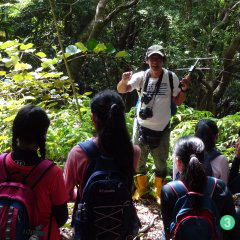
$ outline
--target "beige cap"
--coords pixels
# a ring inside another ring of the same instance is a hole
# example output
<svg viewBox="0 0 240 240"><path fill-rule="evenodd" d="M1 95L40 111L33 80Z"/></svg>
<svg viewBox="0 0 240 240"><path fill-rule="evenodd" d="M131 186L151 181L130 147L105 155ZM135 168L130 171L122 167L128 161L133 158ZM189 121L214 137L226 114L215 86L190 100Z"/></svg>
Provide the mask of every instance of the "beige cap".
<svg viewBox="0 0 240 240"><path fill-rule="evenodd" d="M149 57L154 54L158 54L162 56L162 57L166 57L165 56L164 48L160 45L153 45L149 47L146 53L146 57Z"/></svg>

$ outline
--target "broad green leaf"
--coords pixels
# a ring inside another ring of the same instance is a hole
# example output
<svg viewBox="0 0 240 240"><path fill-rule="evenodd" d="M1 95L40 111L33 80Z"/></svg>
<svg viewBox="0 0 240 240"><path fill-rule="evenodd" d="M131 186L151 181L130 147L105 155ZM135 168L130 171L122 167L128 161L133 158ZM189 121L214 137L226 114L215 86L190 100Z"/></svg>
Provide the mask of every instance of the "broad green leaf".
<svg viewBox="0 0 240 240"><path fill-rule="evenodd" d="M106 44L107 49L105 50L109 53L115 53L116 51L116 50L112 44L111 43L107 43L109 44Z"/></svg>
<svg viewBox="0 0 240 240"><path fill-rule="evenodd" d="M24 45L26 44L21 44L20 46L20 50L24 50L22 51L29 49L33 47L33 45L34 44L30 43L28 44Z"/></svg>
<svg viewBox="0 0 240 240"><path fill-rule="evenodd" d="M7 42L0 43L0 49L5 49L11 47L15 45L18 45L18 42L16 41L5 41Z"/></svg>
<svg viewBox="0 0 240 240"><path fill-rule="evenodd" d="M36 51L36 49L32 48L26 50L23 52L28 53L32 53Z"/></svg>
<svg viewBox="0 0 240 240"><path fill-rule="evenodd" d="M51 59L43 58L41 59L42 63L41 66L44 68L51 67L51 65L53 65L57 63L58 63L58 58Z"/></svg>
<svg viewBox="0 0 240 240"><path fill-rule="evenodd" d="M68 53L72 55L73 54L75 54L81 51L77 48L77 47L73 45L69 45L66 49L66 53Z"/></svg>
<svg viewBox="0 0 240 240"><path fill-rule="evenodd" d="M25 74L24 79L29 81L33 80L33 76L30 74Z"/></svg>
<svg viewBox="0 0 240 240"><path fill-rule="evenodd" d="M41 58L46 58L46 54L42 52L39 52L35 54Z"/></svg>
<svg viewBox="0 0 240 240"><path fill-rule="evenodd" d="M93 93L91 92L85 92L84 95L87 96L91 95Z"/></svg>
<svg viewBox="0 0 240 240"><path fill-rule="evenodd" d="M17 74L13 76L13 80L17 82L23 81L24 79L23 75L21 74Z"/></svg>
<svg viewBox="0 0 240 240"><path fill-rule="evenodd" d="M82 107L81 106L80 111L84 113L85 111L86 113L88 109L84 107Z"/></svg>
<svg viewBox="0 0 240 240"><path fill-rule="evenodd" d="M130 55L125 51L120 51L116 53L115 57L118 58L124 57L128 57Z"/></svg>
<svg viewBox="0 0 240 240"><path fill-rule="evenodd" d="M97 44L97 46L92 50L96 53L100 53L98 52L104 51L107 49L106 45L104 43L101 43Z"/></svg>
<svg viewBox="0 0 240 240"><path fill-rule="evenodd" d="M58 78L64 73L58 72L51 72L46 74L43 76L46 78Z"/></svg>
<svg viewBox="0 0 240 240"><path fill-rule="evenodd" d="M11 56L11 60L14 65L18 63L20 59L19 58L18 56Z"/></svg>
<svg viewBox="0 0 240 240"><path fill-rule="evenodd" d="M2 120L5 122L10 122L14 120L15 116L16 115L11 115L13 116L8 117Z"/></svg>
<svg viewBox="0 0 240 240"><path fill-rule="evenodd" d="M64 53L64 57L67 58L72 55L69 53Z"/></svg>
<svg viewBox="0 0 240 240"><path fill-rule="evenodd" d="M33 67L29 64L21 63L17 63L14 68L15 71L22 71L27 70L32 68Z"/></svg>
<svg viewBox="0 0 240 240"><path fill-rule="evenodd" d="M97 46L98 42L96 40L92 39L88 41L86 45L88 49L88 50L92 50Z"/></svg>
<svg viewBox="0 0 240 240"><path fill-rule="evenodd" d="M59 103L55 102L50 104L49 103L48 108L50 108L55 106Z"/></svg>
<svg viewBox="0 0 240 240"><path fill-rule="evenodd" d="M17 53L18 51L18 45L15 45L10 47L5 49L6 52L10 55L14 53Z"/></svg>
<svg viewBox="0 0 240 240"><path fill-rule="evenodd" d="M6 71L0 71L0 76L5 76L6 75Z"/></svg>
<svg viewBox="0 0 240 240"><path fill-rule="evenodd" d="M81 52L86 52L88 50L82 42L78 42L76 43L75 44L75 45L77 48L81 50Z"/></svg>
<svg viewBox="0 0 240 240"><path fill-rule="evenodd" d="M10 61L5 63L5 67L9 68L14 64Z"/></svg>
<svg viewBox="0 0 240 240"><path fill-rule="evenodd" d="M1 137L0 135L0 141L8 140L8 136L6 136L2 135Z"/></svg>
<svg viewBox="0 0 240 240"><path fill-rule="evenodd" d="M57 64L59 60L59 58L55 58L52 60L52 64Z"/></svg>

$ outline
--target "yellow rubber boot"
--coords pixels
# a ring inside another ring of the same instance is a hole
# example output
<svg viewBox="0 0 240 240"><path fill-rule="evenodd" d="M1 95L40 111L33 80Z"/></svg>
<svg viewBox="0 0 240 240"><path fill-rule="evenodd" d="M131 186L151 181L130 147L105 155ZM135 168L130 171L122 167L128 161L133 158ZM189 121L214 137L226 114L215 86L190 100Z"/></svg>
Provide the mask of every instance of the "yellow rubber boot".
<svg viewBox="0 0 240 240"><path fill-rule="evenodd" d="M155 196L156 200L159 205L161 204L161 201L160 196L162 188L164 184L164 179L159 177L156 177L155 175L155 189L154 193L155 191Z"/></svg>
<svg viewBox="0 0 240 240"><path fill-rule="evenodd" d="M138 201L141 196L146 192L147 176L145 175L142 175L134 177L134 180L136 188L135 192L132 198L134 200Z"/></svg>

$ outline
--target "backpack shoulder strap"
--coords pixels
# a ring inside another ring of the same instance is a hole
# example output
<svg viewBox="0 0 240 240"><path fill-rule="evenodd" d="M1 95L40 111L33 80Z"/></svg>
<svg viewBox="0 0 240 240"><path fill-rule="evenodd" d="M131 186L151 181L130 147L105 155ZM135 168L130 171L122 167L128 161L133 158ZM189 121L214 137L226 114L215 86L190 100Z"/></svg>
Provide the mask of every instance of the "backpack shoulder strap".
<svg viewBox="0 0 240 240"><path fill-rule="evenodd" d="M184 195L189 192L189 191L185 185L182 181L173 181L167 184L171 187L171 188L173 192L178 196L176 197L180 197ZM207 182L206 188L204 190L204 194L208 196L212 197L214 191L216 186L217 180L216 178L212 177L208 177Z"/></svg>
<svg viewBox="0 0 240 240"><path fill-rule="evenodd" d="M48 171L49 170L55 165L55 163L49 160L43 160L34 167L33 168L25 178L24 180L26 184L32 188L34 188L40 181Z"/></svg>
<svg viewBox="0 0 240 240"><path fill-rule="evenodd" d="M96 144L91 140L90 141L79 143L79 145L84 151L87 155L88 157L89 163L85 177L84 181L84 185L86 184L89 178L92 174L93 172L102 170L113 171L117 171L117 168L114 163L113 158L103 155L102 154Z"/></svg>
<svg viewBox="0 0 240 240"><path fill-rule="evenodd" d="M208 177L207 181L207 185L205 189L204 194L206 194L208 196L212 197L214 191L216 186L217 180L216 178L212 177Z"/></svg>
<svg viewBox="0 0 240 240"><path fill-rule="evenodd" d="M90 140L86 142L82 142L78 144L83 150L86 154L88 158L89 163L86 174L84 180L84 185L85 185L87 181L90 176L94 171L96 166L97 160L100 156L100 152L98 147L97 146L93 141L94 140Z"/></svg>
<svg viewBox="0 0 240 240"><path fill-rule="evenodd" d="M171 90L171 94L173 94L173 77L172 72L168 70L169 82Z"/></svg>
<svg viewBox="0 0 240 240"><path fill-rule="evenodd" d="M178 180L177 181L173 181L167 184L171 187L172 190L178 198L184 195L189 192L187 188L183 182Z"/></svg>
<svg viewBox="0 0 240 240"><path fill-rule="evenodd" d="M90 140L88 141L79 143L78 145L80 146L87 155L90 161L98 156L99 156L100 152L99 154L99 150L97 146L93 141L94 140Z"/></svg>
<svg viewBox="0 0 240 240"><path fill-rule="evenodd" d="M0 182L3 182L6 178L7 180L8 172L6 166L6 158L8 153L4 153L0 155L0 174L1 172L0 177Z"/></svg>
<svg viewBox="0 0 240 240"><path fill-rule="evenodd" d="M214 160L216 158L221 155L221 153L215 149L214 148L211 152L205 153L205 159L210 162Z"/></svg>

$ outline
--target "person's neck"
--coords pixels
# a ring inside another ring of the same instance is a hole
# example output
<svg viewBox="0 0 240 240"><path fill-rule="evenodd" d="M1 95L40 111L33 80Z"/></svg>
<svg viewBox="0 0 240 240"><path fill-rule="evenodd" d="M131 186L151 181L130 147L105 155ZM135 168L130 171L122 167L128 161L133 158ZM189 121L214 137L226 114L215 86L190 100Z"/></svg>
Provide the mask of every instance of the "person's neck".
<svg viewBox="0 0 240 240"><path fill-rule="evenodd" d="M150 74L152 78L159 78L161 75L163 71L162 67L161 69L157 70L159 71L152 71L154 70L150 69Z"/></svg>

